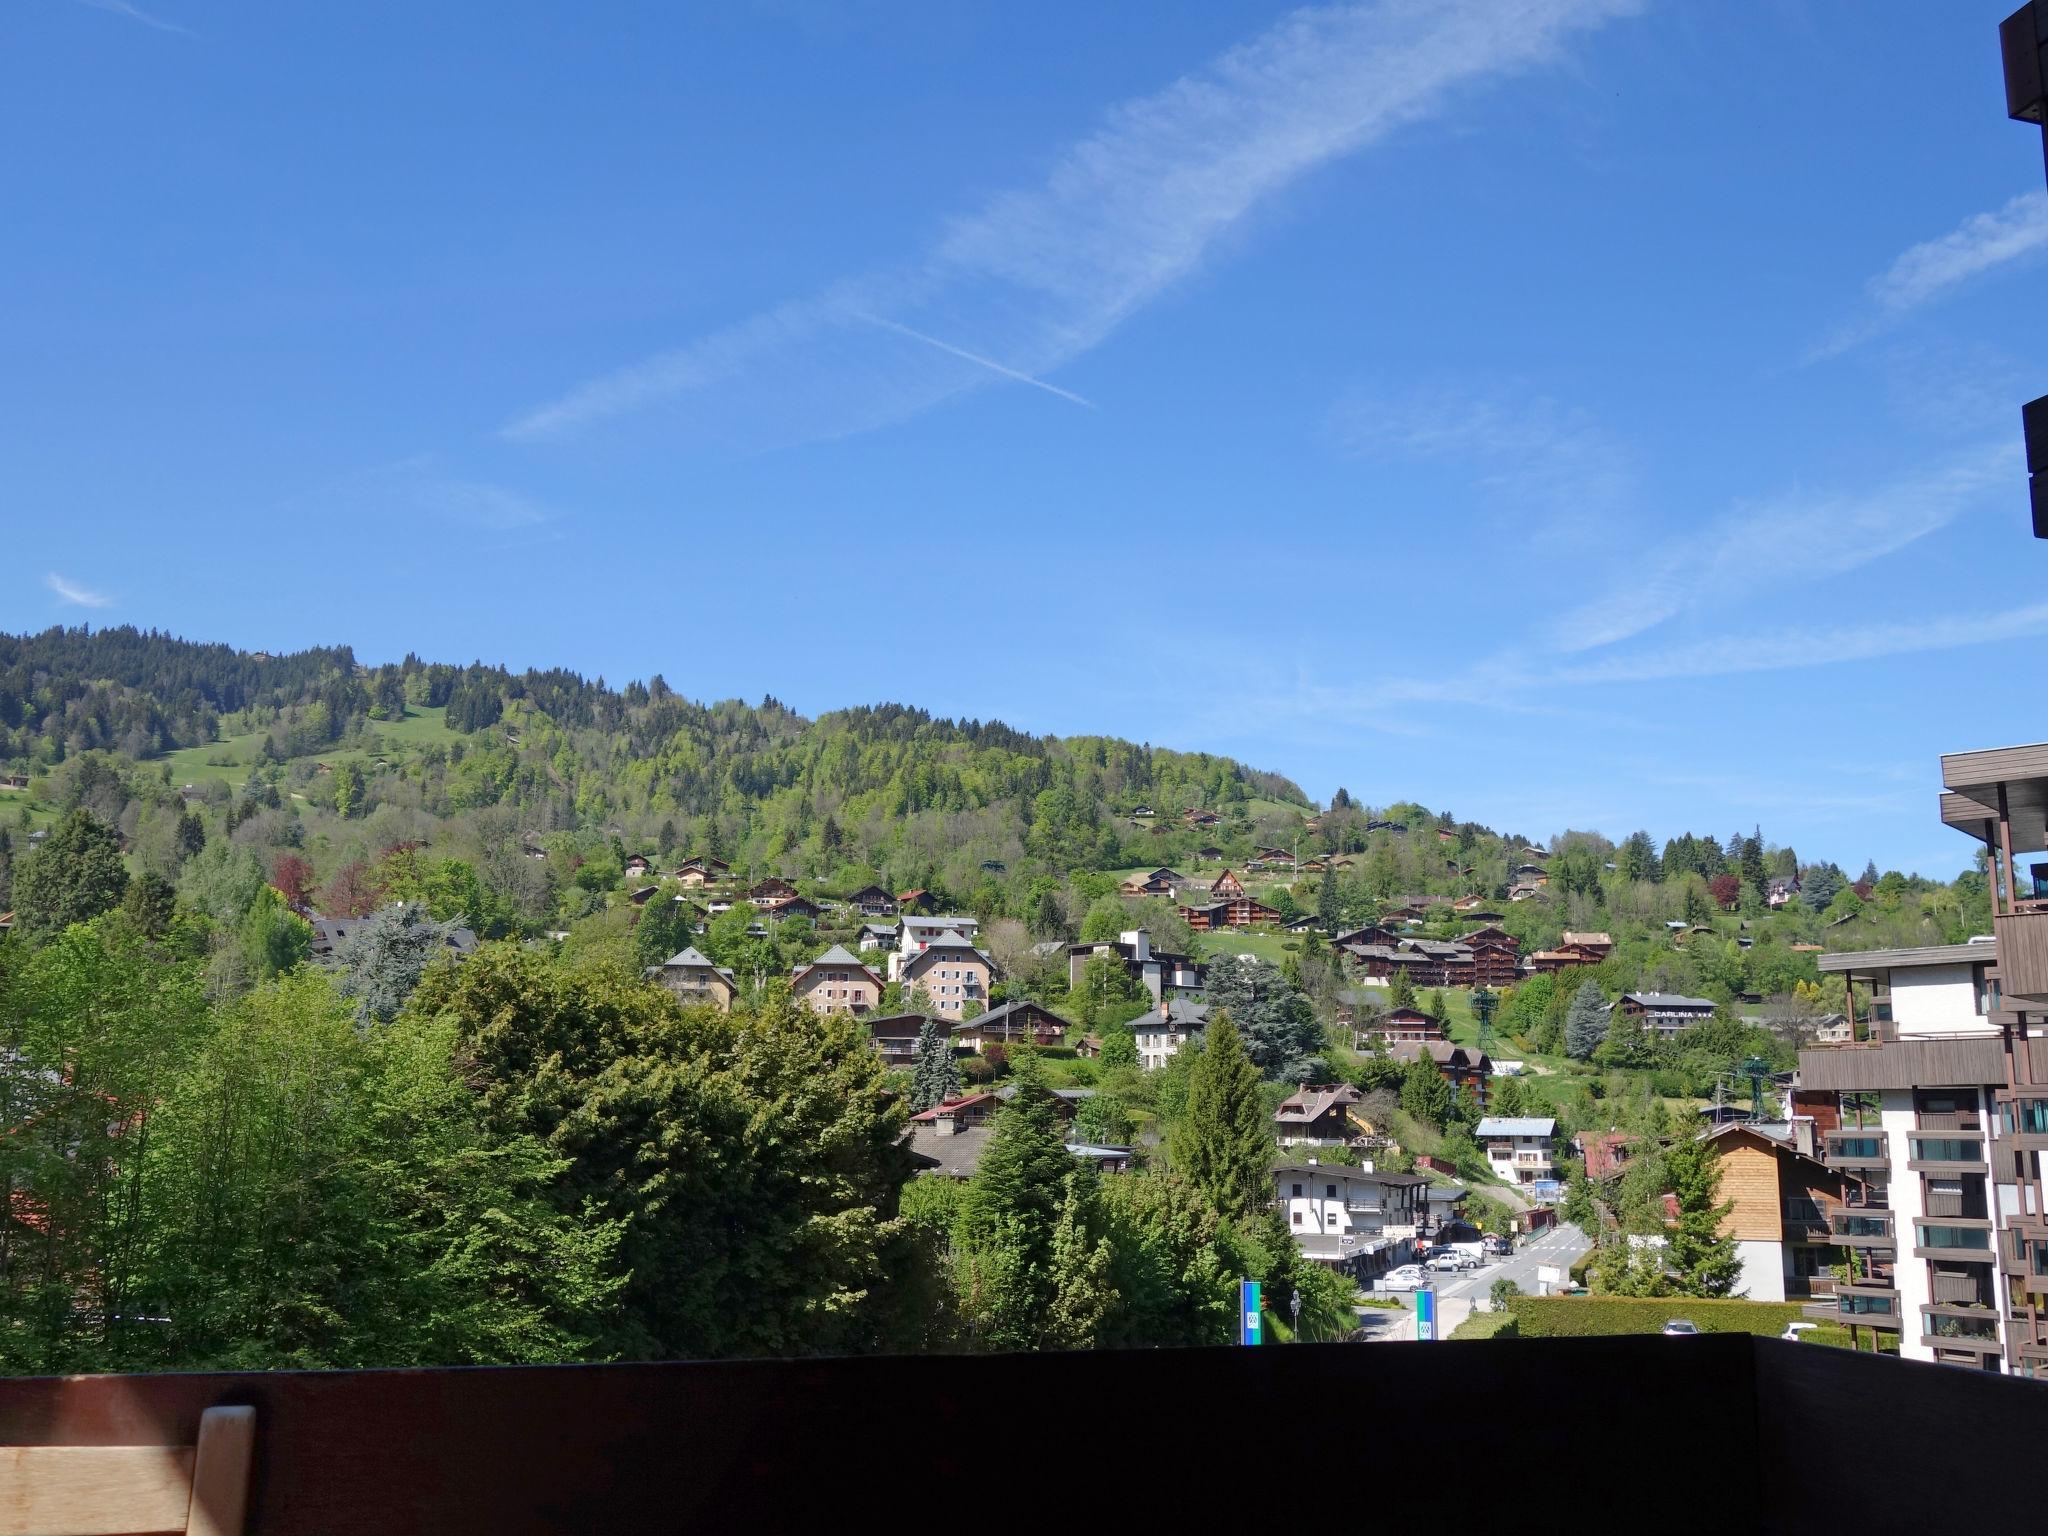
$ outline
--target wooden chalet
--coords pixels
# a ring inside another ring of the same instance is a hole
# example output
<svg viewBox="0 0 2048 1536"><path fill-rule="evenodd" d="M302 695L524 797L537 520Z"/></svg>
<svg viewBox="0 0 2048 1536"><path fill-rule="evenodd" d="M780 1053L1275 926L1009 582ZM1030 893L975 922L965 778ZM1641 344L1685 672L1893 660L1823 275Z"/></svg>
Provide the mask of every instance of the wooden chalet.
<svg viewBox="0 0 2048 1536"><path fill-rule="evenodd" d="M699 888L709 885L722 883L730 876L730 866L726 861L706 856L695 856L685 860L672 873L674 878L686 887Z"/></svg>
<svg viewBox="0 0 2048 1536"><path fill-rule="evenodd" d="M1209 884L1209 892L1215 899L1226 900L1242 897L1247 893L1240 879L1227 867Z"/></svg>
<svg viewBox="0 0 2048 1536"><path fill-rule="evenodd" d="M1563 932L1560 948L1581 950L1594 955L1603 960L1614 949L1614 941L1610 933L1603 931L1568 931Z"/></svg>
<svg viewBox="0 0 2048 1536"><path fill-rule="evenodd" d="M1183 877L1169 868L1156 868L1147 873L1131 876L1120 883L1120 894L1128 897L1156 896L1170 899Z"/></svg>
<svg viewBox="0 0 2048 1536"><path fill-rule="evenodd" d="M928 915L936 912L937 900L933 893L926 889L918 888L899 892L896 898L899 912L903 915Z"/></svg>
<svg viewBox="0 0 2048 1536"><path fill-rule="evenodd" d="M898 914L897 899L881 887L872 884L863 887L847 896L847 904L868 918L892 917Z"/></svg>
<svg viewBox="0 0 2048 1536"><path fill-rule="evenodd" d="M797 888L789 882L778 877L768 877L750 888L747 894L748 900L757 907L765 910L795 898L799 895Z"/></svg>
<svg viewBox="0 0 2048 1536"><path fill-rule="evenodd" d="M1281 1103L1273 1116L1276 1140L1280 1146L1309 1145L1338 1146L1364 1140L1365 1130L1351 1118L1352 1109L1363 1101L1364 1095L1353 1085L1341 1082L1332 1084L1305 1084Z"/></svg>
<svg viewBox="0 0 2048 1536"><path fill-rule="evenodd" d="M989 1009L975 1018L952 1025L952 1036L955 1046L979 1053L989 1044L1028 1044L1043 1048L1063 1045L1071 1022L1034 1002L1020 998Z"/></svg>
<svg viewBox="0 0 2048 1536"><path fill-rule="evenodd" d="M915 1062L917 1041L927 1018L915 1012L865 1018L863 1022L878 1053L886 1064L895 1067L911 1066Z"/></svg>
<svg viewBox="0 0 2048 1536"><path fill-rule="evenodd" d="M1182 904L1176 909L1194 932L1278 925L1281 917L1279 910L1252 898L1241 896L1235 899Z"/></svg>
<svg viewBox="0 0 2048 1536"><path fill-rule="evenodd" d="M816 902L799 894L766 906L762 909L772 922L779 922L792 917L804 916L815 922L824 915L824 909Z"/></svg>

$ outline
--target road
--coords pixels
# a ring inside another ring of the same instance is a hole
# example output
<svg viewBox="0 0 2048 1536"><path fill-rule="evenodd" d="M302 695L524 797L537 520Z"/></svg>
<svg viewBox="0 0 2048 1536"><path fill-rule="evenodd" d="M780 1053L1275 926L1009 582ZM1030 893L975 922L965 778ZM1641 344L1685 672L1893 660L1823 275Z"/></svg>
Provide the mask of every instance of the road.
<svg viewBox="0 0 2048 1536"><path fill-rule="evenodd" d="M1485 1264L1475 1271L1435 1275L1440 1336L1446 1336L1470 1315L1476 1303L1487 1298L1496 1282L1504 1277L1514 1281L1525 1293L1534 1294L1540 1289L1536 1272L1539 1266L1554 1266L1562 1272L1591 1246L1578 1228L1565 1224L1526 1241L1507 1259ZM1384 1309L1360 1308L1359 1317L1368 1342L1414 1340L1415 1330L1412 1296L1398 1293L1405 1309L1399 1314Z"/></svg>

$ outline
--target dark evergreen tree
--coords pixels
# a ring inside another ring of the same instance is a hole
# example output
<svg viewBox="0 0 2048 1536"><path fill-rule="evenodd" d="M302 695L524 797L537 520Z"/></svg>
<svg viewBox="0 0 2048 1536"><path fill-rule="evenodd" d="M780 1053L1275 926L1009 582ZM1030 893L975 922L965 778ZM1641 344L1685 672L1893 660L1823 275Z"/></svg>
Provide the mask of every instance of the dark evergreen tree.
<svg viewBox="0 0 2048 1536"><path fill-rule="evenodd" d="M13 895L17 926L30 938L46 937L112 910L120 901L129 883L116 832L88 811L80 808L63 817L43 844L18 861L13 872Z"/></svg>
<svg viewBox="0 0 2048 1536"><path fill-rule="evenodd" d="M1173 1164L1227 1220L1242 1221L1264 1207L1272 1195L1269 1170L1273 1146L1257 1068L1246 1053L1243 1041L1227 1012L1217 1012L1206 1029L1203 1047L1191 1066L1187 1081L1187 1103L1171 1142Z"/></svg>
<svg viewBox="0 0 2048 1536"><path fill-rule="evenodd" d="M1740 1280L1742 1267L1734 1236L1721 1230L1733 1204L1719 1201L1721 1168L1714 1144L1701 1137L1683 1136L1664 1153L1664 1170L1678 1205L1678 1222L1667 1238L1666 1258L1674 1287L1680 1294L1699 1297L1724 1297L1732 1294Z"/></svg>
<svg viewBox="0 0 2048 1536"><path fill-rule="evenodd" d="M1254 1065L1265 1077L1295 1082L1318 1081L1326 1074L1323 1033L1311 1003L1278 968L1267 962L1239 956L1211 961L1208 979L1208 1000L1212 1008L1228 1013Z"/></svg>
<svg viewBox="0 0 2048 1536"><path fill-rule="evenodd" d="M946 1025L936 1018L927 1018L920 1027L915 1047L910 1102L912 1113L920 1113L956 1096L960 1090L961 1082L950 1033Z"/></svg>
<svg viewBox="0 0 2048 1536"><path fill-rule="evenodd" d="M1565 1045L1567 1053L1575 1059L1582 1061L1589 1060L1605 1039L1609 1023L1609 1015L1603 993L1595 982L1588 980L1582 983L1572 1001L1565 1023Z"/></svg>

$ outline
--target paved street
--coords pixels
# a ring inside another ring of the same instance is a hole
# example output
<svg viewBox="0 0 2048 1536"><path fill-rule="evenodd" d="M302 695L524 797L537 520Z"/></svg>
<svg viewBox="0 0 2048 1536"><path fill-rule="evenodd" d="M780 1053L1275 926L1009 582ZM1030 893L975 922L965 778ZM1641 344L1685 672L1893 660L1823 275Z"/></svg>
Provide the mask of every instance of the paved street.
<svg viewBox="0 0 2048 1536"><path fill-rule="evenodd" d="M1507 1259L1482 1265L1479 1269L1455 1275L1435 1275L1440 1335L1446 1336L1470 1315L1476 1303L1484 1300L1501 1277L1513 1280L1527 1294L1538 1292L1537 1268L1548 1265L1563 1271L1591 1246L1579 1229L1567 1224L1529 1240ZM1397 1314L1384 1309L1360 1308L1359 1317L1368 1342L1414 1340L1415 1334L1412 1295L1396 1293L1404 1303L1404 1311Z"/></svg>

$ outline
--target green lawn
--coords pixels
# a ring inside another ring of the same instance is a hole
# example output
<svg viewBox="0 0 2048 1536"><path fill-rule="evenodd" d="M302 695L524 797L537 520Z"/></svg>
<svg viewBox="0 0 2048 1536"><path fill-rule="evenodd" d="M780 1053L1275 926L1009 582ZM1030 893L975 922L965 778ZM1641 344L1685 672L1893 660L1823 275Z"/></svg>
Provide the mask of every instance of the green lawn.
<svg viewBox="0 0 2048 1536"><path fill-rule="evenodd" d="M1204 959L1250 953L1277 965L1281 964L1289 952L1287 946L1301 942L1296 937L1272 930L1227 930L1196 934L1199 957Z"/></svg>
<svg viewBox="0 0 2048 1536"><path fill-rule="evenodd" d="M198 783L207 779L220 779L239 786L259 761L266 731L224 738L216 742L176 750L157 760L169 763L175 784ZM385 743L384 757L394 752L447 741L444 707L410 709L402 721L370 721L370 727ZM329 753L320 755L322 761L368 760L368 754Z"/></svg>

